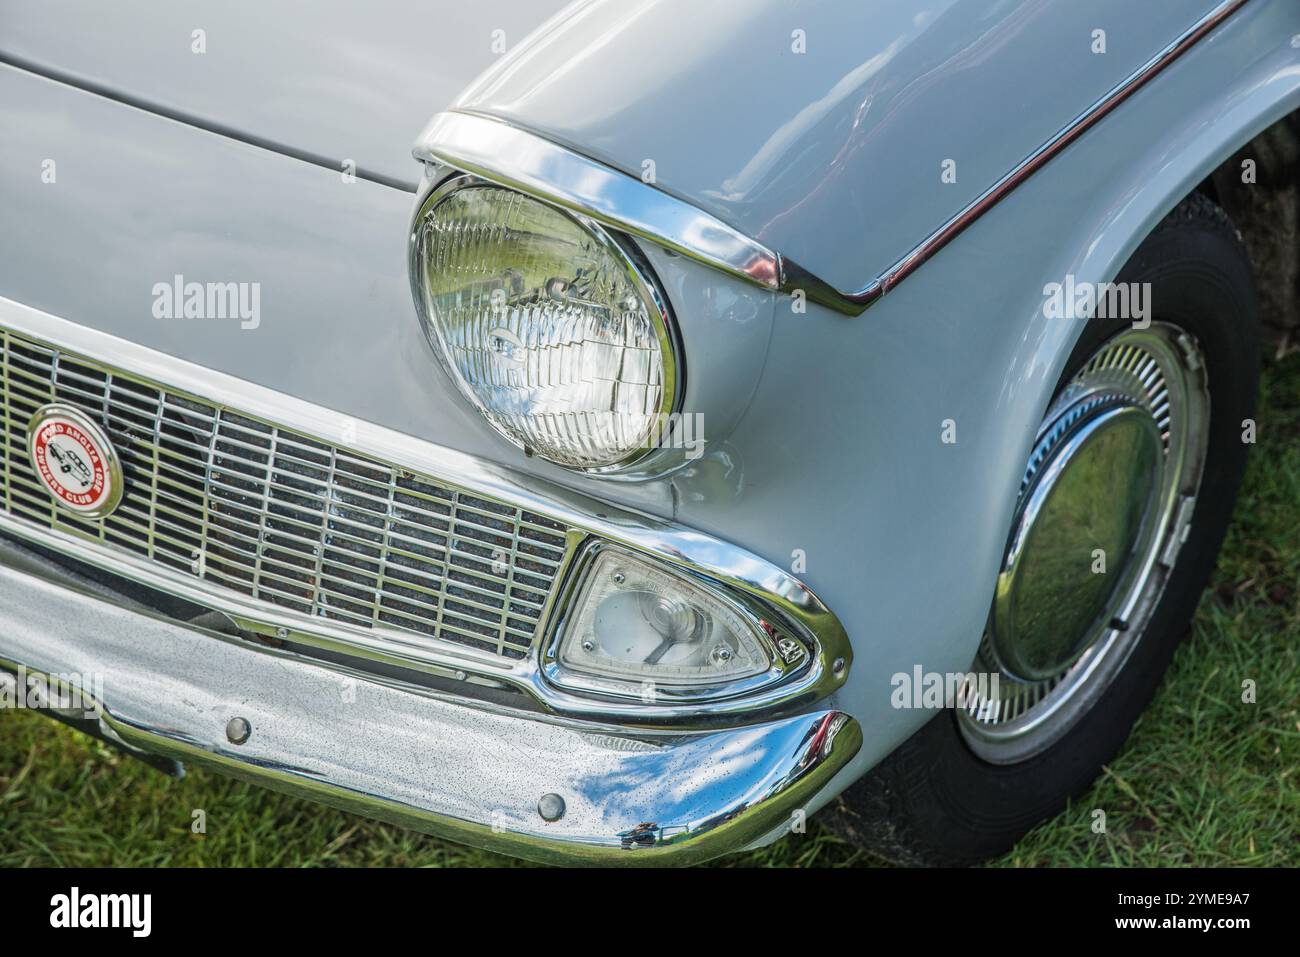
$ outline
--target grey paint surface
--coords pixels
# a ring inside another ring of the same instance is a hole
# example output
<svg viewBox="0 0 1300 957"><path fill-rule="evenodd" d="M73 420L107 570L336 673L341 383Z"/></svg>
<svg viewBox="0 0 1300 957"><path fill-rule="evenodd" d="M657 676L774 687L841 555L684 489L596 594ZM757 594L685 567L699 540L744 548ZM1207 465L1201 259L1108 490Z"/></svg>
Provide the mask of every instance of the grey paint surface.
<svg viewBox="0 0 1300 957"><path fill-rule="evenodd" d="M502 54L494 52L495 30L508 50L567 0L477 0L469 4L376 0L358 3L341 0L167 0L117 0L110 4L77 0L8 0L0 6L0 58L17 58L25 64L107 88L164 110L313 155L336 170L346 158L368 171L413 187L420 174L410 159L411 141L431 114L446 107L466 84ZM193 31L203 30L206 53L194 53Z"/></svg>
<svg viewBox="0 0 1300 957"><path fill-rule="evenodd" d="M850 3L791 4L785 0L715 3L681 0L630 3L597 0L513 50L458 100L459 107L502 117L639 175L650 160L660 186L701 206L841 289L861 289L1212 8L1218 0L1171 0L1137 5L1130 0L869 0ZM1106 53L1091 52L1095 29L1106 30ZM941 181L942 163L955 162L955 183ZM806 53L793 53L793 31L802 31Z"/></svg>
<svg viewBox="0 0 1300 957"><path fill-rule="evenodd" d="M671 296L687 340L693 408L735 426L710 435L709 455L670 479L632 484L583 479L523 458L502 442L455 396L420 338L406 283L404 243L412 196L369 183L342 185L337 175L10 70L0 72L0 294L392 428L678 519L790 567L797 549L807 557L802 577L841 618L854 641L856 658L849 682L833 703L860 718L867 740L841 785L873 764L930 715L889 708L889 676L918 664L933 672L966 669L978 640L1028 443L1079 328L1041 318L1041 286L1072 272L1080 282L1109 280L1150 227L1218 162L1274 118L1300 106L1300 6L1288 0L1255 1L1005 200L860 319L852 322L813 306L803 317L790 312L788 299L758 301L703 267L647 249ZM148 288L178 272L201 279L263 281L264 324L257 332L151 320ZM665 147L691 148L678 102L660 101L653 113ZM917 127L936 121L934 103L900 101L900 108ZM886 203L897 182L868 177L870 201ZM812 215L797 224L806 242L833 231ZM40 184L40 162L59 156L59 185ZM910 213L884 221L891 236L922 219ZM938 440L946 418L957 421L957 445ZM755 319L748 323L722 320L730 303ZM636 77L621 84L624 97L640 96Z"/></svg>
<svg viewBox="0 0 1300 957"><path fill-rule="evenodd" d="M528 460L485 424L441 370L419 327L406 273L406 236L415 201L411 194L365 181L345 182L342 175L95 96L20 70L0 65L0 207L6 220L25 225L0 235L0 294L58 315L346 413L664 516L672 515L672 491L667 483L610 482L584 477L538 460ZM688 371L684 411L706 415L706 439L721 442L747 406L762 370L772 325L773 295L704 270L665 271L665 289L681 312L685 353L710 359L698 375ZM178 275L198 282L258 282L263 322L247 331L235 323L153 319L153 285ZM42 162L54 159L57 182L42 183Z"/></svg>

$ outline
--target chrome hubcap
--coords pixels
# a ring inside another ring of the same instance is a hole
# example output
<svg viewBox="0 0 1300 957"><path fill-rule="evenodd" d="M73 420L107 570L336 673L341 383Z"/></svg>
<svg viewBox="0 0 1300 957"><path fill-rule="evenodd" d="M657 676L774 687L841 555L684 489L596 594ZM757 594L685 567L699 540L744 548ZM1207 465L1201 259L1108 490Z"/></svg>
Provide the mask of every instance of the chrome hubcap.
<svg viewBox="0 0 1300 957"><path fill-rule="evenodd" d="M1078 659L1098 625L1103 625L1114 595L1123 583L1108 566L1131 567L1130 558L1143 550L1152 533L1151 512L1163 468L1162 439L1148 410L1119 394L1083 399L1062 411L1036 449L1007 555L998 582L990 629L990 649L1002 671L1020 681L1043 681L1055 676ZM1089 575L1078 574L1085 565Z"/></svg>
<svg viewBox="0 0 1300 957"><path fill-rule="evenodd" d="M1064 388L1044 419L1021 484L1020 496L989 620L973 672L958 698L958 724L973 750L993 763L1016 763L1048 747L1082 716L1115 677L1140 637L1173 569L1199 487L1209 423L1209 396L1200 354L1192 339L1176 327L1157 322L1148 329L1125 331L1103 345Z"/></svg>

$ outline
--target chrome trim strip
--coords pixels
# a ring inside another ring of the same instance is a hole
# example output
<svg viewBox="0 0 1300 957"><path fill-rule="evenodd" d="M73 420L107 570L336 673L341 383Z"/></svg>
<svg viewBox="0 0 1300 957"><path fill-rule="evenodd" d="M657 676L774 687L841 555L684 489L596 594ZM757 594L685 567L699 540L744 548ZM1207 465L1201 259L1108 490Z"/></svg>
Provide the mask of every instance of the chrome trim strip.
<svg viewBox="0 0 1300 957"><path fill-rule="evenodd" d="M472 705L432 691L324 666L297 655L258 648L227 636L177 625L69 587L39 568L0 564L0 669L55 683L51 691L78 695L76 724L135 751L190 762L346 810L526 858L557 863L631 865L696 863L744 848L789 827L794 810L809 807L860 749L863 735L856 720L830 708L730 730L651 732L553 718L498 706ZM565 807L558 819L543 819L537 805L546 794L559 794ZM252 733L239 745L227 739L226 724L236 716L248 722ZM76 687L71 676L92 676L91 688Z"/></svg>
<svg viewBox="0 0 1300 957"><path fill-rule="evenodd" d="M436 115L417 140L413 153L420 161L438 163L517 190L587 216L603 224L649 240L711 266L773 290L779 286L780 260L775 253L709 214L634 177L502 121L479 114L448 112Z"/></svg>
<svg viewBox="0 0 1300 957"><path fill-rule="evenodd" d="M204 402L217 402L239 413L335 445L343 422L356 426L346 445L349 450L396 464L446 484L551 517L571 528L565 561L558 574L565 577L577 547L591 535L618 543L670 566L749 596L804 637L817 652L798 676L751 695L684 704L619 703L560 691L542 677L537 641L529 658L515 661L457 646L438 646L436 655L380 630L363 630L302 616L235 593L217 594L198 583L185 581L127 553L87 549L83 539L0 515L0 529L234 617L247 630L431 673L509 684L527 691L556 711L665 725L709 714L745 720L817 700L842 685L852 662L852 650L841 623L810 589L780 568L750 552L675 523L624 509L535 477L525 476L475 457L336 412L0 297L0 326L95 360ZM539 634L546 634L554 617L556 588L542 616Z"/></svg>
<svg viewBox="0 0 1300 957"><path fill-rule="evenodd" d="M475 114L449 113L438 114L417 140L414 157L472 173L588 215L609 226L621 229L764 287L786 293L802 290L811 300L849 316L857 316L919 268L992 207L1151 80L1249 0L1226 0L1083 112L997 182L860 291L840 291L786 257L772 251L705 212L627 174L493 118Z"/></svg>

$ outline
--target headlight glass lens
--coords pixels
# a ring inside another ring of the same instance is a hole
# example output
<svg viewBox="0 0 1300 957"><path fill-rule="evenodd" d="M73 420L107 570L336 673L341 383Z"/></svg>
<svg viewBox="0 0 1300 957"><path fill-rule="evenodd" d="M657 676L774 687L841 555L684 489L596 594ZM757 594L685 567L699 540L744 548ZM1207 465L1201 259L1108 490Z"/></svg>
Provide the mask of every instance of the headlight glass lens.
<svg viewBox="0 0 1300 957"><path fill-rule="evenodd" d="M705 685L733 682L765 672L773 663L765 644L751 622L731 605L694 583L618 549L601 550L586 573L573 603L574 610L560 641L557 657L563 669L580 674L606 676L635 684L648 681L665 685Z"/></svg>
<svg viewBox="0 0 1300 957"><path fill-rule="evenodd" d="M680 380L668 318L649 278L603 229L515 191L471 180L465 185L445 187L431 197L415 226L413 267L427 332L462 389L500 433L524 449L564 466L598 471L626 464L655 446L673 409Z"/></svg>

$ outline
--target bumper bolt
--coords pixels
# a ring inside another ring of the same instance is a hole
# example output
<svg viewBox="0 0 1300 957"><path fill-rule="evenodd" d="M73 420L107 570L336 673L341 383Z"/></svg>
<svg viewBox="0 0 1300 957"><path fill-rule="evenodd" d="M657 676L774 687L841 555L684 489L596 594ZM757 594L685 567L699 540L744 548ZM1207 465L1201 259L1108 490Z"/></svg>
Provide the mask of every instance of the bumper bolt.
<svg viewBox="0 0 1300 957"><path fill-rule="evenodd" d="M241 717L233 717L228 723L226 727L226 734L229 741L234 744L241 745L247 741L251 735L251 725L247 720Z"/></svg>
<svg viewBox="0 0 1300 957"><path fill-rule="evenodd" d="M559 794L549 793L542 796L538 803L537 809L539 814L545 821L552 822L556 821L563 817L566 809L565 801Z"/></svg>

